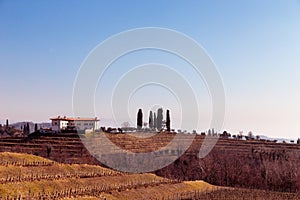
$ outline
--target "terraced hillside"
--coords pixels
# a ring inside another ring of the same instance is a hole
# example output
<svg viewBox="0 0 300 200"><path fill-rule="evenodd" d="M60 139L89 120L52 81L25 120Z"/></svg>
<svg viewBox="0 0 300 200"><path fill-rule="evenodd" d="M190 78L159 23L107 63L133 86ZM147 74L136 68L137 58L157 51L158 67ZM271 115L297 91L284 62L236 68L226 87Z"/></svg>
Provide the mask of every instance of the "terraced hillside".
<svg viewBox="0 0 300 200"><path fill-rule="evenodd" d="M204 140L204 136L197 135L190 147L181 157L168 166L156 171L155 174L167 178L179 180L204 180L212 184L235 187L245 187L290 192L296 192L300 190L300 145L292 144L280 144L272 142L253 140L246 141L222 138L219 139L216 145L209 155L202 159L198 158L199 150ZM45 157L63 163L75 163L100 164L97 160L91 156L82 144L80 138L72 136L64 137L58 135L56 136L44 136L33 138L0 138L0 151L28 153ZM115 144L123 149L133 152L150 152L160 149L168 144L175 136L175 134L167 133L161 133L148 138L141 138L126 134L110 134L106 133L107 138ZM173 152L176 156L183 152L179 149ZM182 137L178 143L184 143L184 137Z"/></svg>
<svg viewBox="0 0 300 200"><path fill-rule="evenodd" d="M46 136L27 138L17 138L19 137L11 138L12 137L6 138L0 138L0 152L11 152L26 153L41 156L62 163L92 164L99 164L99 162L91 156L87 150L84 147L79 137L74 135L70 136L61 136Z"/></svg>
<svg viewBox="0 0 300 200"><path fill-rule="evenodd" d="M299 199L299 194L273 192L258 190L250 190L220 187L213 186L203 181L180 181L159 177L153 174L131 174L119 172L98 166L83 164L62 164L37 156L26 154L12 153L2 152L0 156L0 199L4 199L8 200L13 199L63 199L67 200L76 199L113 199L168 199L172 200L189 199L201 199L205 200L212 199L270 199L274 200L295 199Z"/></svg>
<svg viewBox="0 0 300 200"><path fill-rule="evenodd" d="M218 188L202 181L190 182L183 182L160 177L153 174L131 174L119 172L98 166L83 164L61 164L47 159L32 155L27 154L9 153L0 153L0 199L55 199L76 197L81 198L87 196L99 199L155 199L162 199L176 193L180 193L199 194L204 191L208 191Z"/></svg>

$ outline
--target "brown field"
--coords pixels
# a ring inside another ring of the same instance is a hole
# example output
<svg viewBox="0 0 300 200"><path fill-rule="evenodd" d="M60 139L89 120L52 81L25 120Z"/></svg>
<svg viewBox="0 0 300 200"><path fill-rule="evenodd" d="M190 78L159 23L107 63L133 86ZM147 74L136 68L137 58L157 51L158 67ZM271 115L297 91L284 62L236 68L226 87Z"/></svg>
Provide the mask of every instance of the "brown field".
<svg viewBox="0 0 300 200"><path fill-rule="evenodd" d="M131 174L119 172L98 166L83 164L62 164L36 156L27 154L11 153L0 153L0 160L6 160L6 162L1 162L0 171L0 189L1 199L27 198L36 199L46 199L73 198L77 197L81 198L88 195L100 199L140 199L144 198L149 199L161 199L175 192L181 192L183 193L195 191L207 191L218 188L202 181L188 182L184 182L163 178L150 173L140 174Z"/></svg>
<svg viewBox="0 0 300 200"><path fill-rule="evenodd" d="M197 135L189 149L178 159L172 164L154 172L158 176L174 180L188 181L199 180L203 180L214 185L244 188L254 188L258 189L285 192L298 192L300 188L300 145L294 144L282 144L272 142L255 140L249 140L245 141L232 139L220 138L211 153L203 159L199 159L197 156L204 138L204 136ZM61 163L70 164L79 164L102 165L96 159L92 157L82 144L80 138L73 136L64 137L58 135L56 136L43 136L32 138L0 138L0 151L27 153L41 156ZM132 152L148 152L159 149L167 144L174 138L174 134L166 133L161 133L149 138L139 138L125 134L110 134L106 133L106 136L117 145ZM15 165L20 166L23 161L21 157ZM0 164L4 166L7 158L0 160ZM28 163L25 165L35 165L35 163ZM47 163L42 164L47 166ZM45 166L45 173L47 170Z"/></svg>
<svg viewBox="0 0 300 200"><path fill-rule="evenodd" d="M300 195L295 193L284 193L259 190L241 189L230 188L214 186L203 181L183 181L173 180L156 176L156 175L147 173L143 174L131 174L114 171L100 166L81 164L63 164L33 155L25 154L2 152L0 155L1 166L0 164L0 199L70 199L91 199L152 199L175 199L173 200L183 199L241 199L299 199Z"/></svg>

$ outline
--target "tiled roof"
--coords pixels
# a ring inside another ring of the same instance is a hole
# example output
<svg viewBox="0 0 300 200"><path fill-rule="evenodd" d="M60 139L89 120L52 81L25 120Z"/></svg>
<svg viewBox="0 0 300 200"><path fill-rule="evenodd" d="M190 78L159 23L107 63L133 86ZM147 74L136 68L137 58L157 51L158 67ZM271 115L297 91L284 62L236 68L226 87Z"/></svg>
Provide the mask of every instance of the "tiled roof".
<svg viewBox="0 0 300 200"><path fill-rule="evenodd" d="M50 120L58 120L73 121L101 121L95 117L96 118L84 118L76 117L78 118L68 117L52 117L54 118L50 118Z"/></svg>

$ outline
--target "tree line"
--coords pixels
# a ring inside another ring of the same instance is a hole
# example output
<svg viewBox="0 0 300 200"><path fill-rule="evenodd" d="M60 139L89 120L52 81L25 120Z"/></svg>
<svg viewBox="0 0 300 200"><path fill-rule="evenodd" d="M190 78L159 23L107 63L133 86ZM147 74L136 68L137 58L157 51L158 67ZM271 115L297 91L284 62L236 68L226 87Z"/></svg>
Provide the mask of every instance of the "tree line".
<svg viewBox="0 0 300 200"><path fill-rule="evenodd" d="M164 122L163 117L163 109L161 108L160 107L157 111L157 116L155 112L150 111L149 116L148 125L151 130L161 130L165 127L167 131L170 131L171 129L170 125L171 125L170 115L170 111L168 110L166 110L166 119ZM137 117L137 130L141 130L143 127L144 126L148 124L146 123L143 124L143 112L141 108L138 110Z"/></svg>

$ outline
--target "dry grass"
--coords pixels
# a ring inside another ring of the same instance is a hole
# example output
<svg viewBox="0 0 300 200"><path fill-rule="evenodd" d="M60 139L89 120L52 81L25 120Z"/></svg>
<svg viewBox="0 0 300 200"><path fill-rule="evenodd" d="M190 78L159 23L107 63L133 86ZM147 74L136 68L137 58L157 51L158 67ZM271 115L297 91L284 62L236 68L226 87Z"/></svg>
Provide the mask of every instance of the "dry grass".
<svg viewBox="0 0 300 200"><path fill-rule="evenodd" d="M83 200L97 200L102 198L100 198L87 196L83 196L79 198L64 198L61 200L76 200L74 199ZM102 199L104 199L103 197Z"/></svg>
<svg viewBox="0 0 300 200"><path fill-rule="evenodd" d="M173 184L163 185L159 185L151 187L145 187L128 190L120 192L115 191L110 194L106 194L106 198L115 200L122 199L161 199L172 196L172 194L179 193L192 192L196 190L201 192L208 191L212 191L213 189L217 189L218 187L209 184L203 181L186 181L188 182L184 182Z"/></svg>
<svg viewBox="0 0 300 200"><path fill-rule="evenodd" d="M54 194L67 192L71 190L83 190L88 189L94 186L96 191L95 193L98 198L105 197L108 199L134 199L149 198L147 199L159 198L176 192L184 192L199 189L207 190L214 187L202 181L192 182L180 182L156 176L156 175L147 173L143 174L130 174L118 172L98 166L73 164L74 165L56 163L49 160L32 155L11 153L0 153L0 157L4 160L7 158L8 165L0 166L0 180L2 180L2 184L0 184L0 194L4 197L9 197L14 198L20 195L24 198L30 196L34 198L42 194ZM15 165L18 161L23 163L32 162L40 163L42 165L27 166ZM96 176L87 176L83 177L77 176L83 174L96 174ZM78 199L83 199L84 195L90 195L88 194L78 195ZM86 196L84 199L94 199L96 198ZM51 162L51 165L44 165L45 162ZM24 179L29 176L31 179Z"/></svg>
<svg viewBox="0 0 300 200"><path fill-rule="evenodd" d="M43 163L43 162L51 164L53 161L37 156L35 156L31 154L16 153L6 152L1 152L0 155L0 164L5 165L12 165L18 163L36 163L38 162Z"/></svg>
<svg viewBox="0 0 300 200"><path fill-rule="evenodd" d="M68 190L71 188L75 189L78 188L83 188L97 185L99 187L101 186L116 189L121 185L125 185L134 186L140 183L150 183L153 181L165 180L152 174L144 174L140 175L136 174L127 174L129 175L115 176L107 176L91 178L67 178L56 180L46 180L34 181L16 182L4 184L0 184L0 194L5 196L7 195L11 196L18 195L25 195L36 194L32 196L35 196L39 193L52 193L56 191L61 191Z"/></svg>
<svg viewBox="0 0 300 200"><path fill-rule="evenodd" d="M10 197L11 199L16 198L21 194L23 198L30 197L36 200L38 195L48 194L45 199L51 198L68 200L75 199L93 200L98 199L187 199L261 199L300 199L299 194L284 193L256 190L228 188L215 186L202 181L189 181L179 182L147 173L143 174L134 174L122 173L98 166L93 165L79 164L62 164L40 157L28 154L10 153L0 153L0 160L6 165L0 165L0 198ZM68 193L70 190L75 191L84 191L79 194ZM32 162L36 165L26 165ZM32 177L26 180L25 177Z"/></svg>
<svg viewBox="0 0 300 200"><path fill-rule="evenodd" d="M300 194L292 193L285 193L269 191L253 189L220 189L222 190L217 190L210 192L209 192L202 194L200 198L197 199L206 200L241 200L239 199L248 200L299 200L300 198Z"/></svg>

